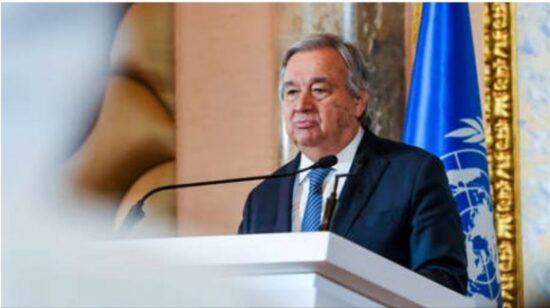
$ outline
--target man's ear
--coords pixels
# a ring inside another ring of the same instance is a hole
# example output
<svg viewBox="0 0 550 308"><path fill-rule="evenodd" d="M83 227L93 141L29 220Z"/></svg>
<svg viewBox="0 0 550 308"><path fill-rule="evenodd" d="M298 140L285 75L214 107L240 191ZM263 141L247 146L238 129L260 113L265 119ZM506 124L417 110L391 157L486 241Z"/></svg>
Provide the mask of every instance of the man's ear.
<svg viewBox="0 0 550 308"><path fill-rule="evenodd" d="M365 112L367 108L368 102L368 92L365 90L360 90L359 94L355 97L355 104L356 102L355 109L355 116L360 119Z"/></svg>

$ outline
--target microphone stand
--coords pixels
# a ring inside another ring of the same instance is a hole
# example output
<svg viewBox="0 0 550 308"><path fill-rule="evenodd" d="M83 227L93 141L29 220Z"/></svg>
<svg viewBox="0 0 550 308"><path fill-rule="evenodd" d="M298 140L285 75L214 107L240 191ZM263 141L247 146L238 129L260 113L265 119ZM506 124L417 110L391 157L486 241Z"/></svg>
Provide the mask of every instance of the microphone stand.
<svg viewBox="0 0 550 308"><path fill-rule="evenodd" d="M357 155L355 160L354 167L352 165L352 172L345 174L340 174L336 175L334 187L332 192L326 202L325 209L321 226L321 231L329 231L332 221L333 213L337 207L338 200L337 199L337 194L338 182L341 177L347 177L351 175L355 175L359 169L364 167L368 163L368 158L365 153L361 153Z"/></svg>
<svg viewBox="0 0 550 308"><path fill-rule="evenodd" d="M346 177L350 174L340 174L336 175L333 190L330 195L326 202L325 209L321 226L321 231L329 231L332 220L333 213L336 207L338 201L337 200L337 194L338 182L341 177Z"/></svg>
<svg viewBox="0 0 550 308"><path fill-rule="evenodd" d="M148 192L131 208L122 225L122 229L128 231L145 216L143 209L145 200L155 193L166 190L185 188L200 186L215 185L256 180L278 178L292 176L305 171L316 168L327 168L332 166L337 163L337 157L332 155L321 158L314 164L306 168L290 173L270 175L265 175L236 178L225 179L177 184L160 186Z"/></svg>

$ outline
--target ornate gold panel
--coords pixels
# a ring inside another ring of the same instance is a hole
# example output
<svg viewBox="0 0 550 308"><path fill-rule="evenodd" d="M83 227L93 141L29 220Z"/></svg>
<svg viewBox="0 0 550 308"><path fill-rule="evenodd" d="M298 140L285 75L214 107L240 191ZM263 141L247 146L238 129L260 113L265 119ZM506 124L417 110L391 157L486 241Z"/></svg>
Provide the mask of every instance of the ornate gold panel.
<svg viewBox="0 0 550 308"><path fill-rule="evenodd" d="M486 138L492 190L492 196L495 206L495 222L497 241L499 252L499 267L502 286L503 307L523 307L522 276L521 249L520 207L519 198L519 156L517 92L516 79L517 73L515 47L515 6L508 3L492 3L484 5L484 109L486 125Z"/></svg>

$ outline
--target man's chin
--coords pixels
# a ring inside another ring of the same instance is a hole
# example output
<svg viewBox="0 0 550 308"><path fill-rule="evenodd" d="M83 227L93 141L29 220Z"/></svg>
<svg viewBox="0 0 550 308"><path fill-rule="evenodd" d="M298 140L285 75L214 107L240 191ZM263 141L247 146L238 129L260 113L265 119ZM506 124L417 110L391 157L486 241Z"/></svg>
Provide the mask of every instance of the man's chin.
<svg viewBox="0 0 550 308"><path fill-rule="evenodd" d="M318 140L317 140L313 138L296 138L294 141L295 145L300 149L303 148L307 148L314 147L318 144Z"/></svg>
<svg viewBox="0 0 550 308"><path fill-rule="evenodd" d="M321 139L319 134L315 131L311 130L299 130L294 132L292 135L292 140L296 146L300 149L304 147L315 147L319 145Z"/></svg>

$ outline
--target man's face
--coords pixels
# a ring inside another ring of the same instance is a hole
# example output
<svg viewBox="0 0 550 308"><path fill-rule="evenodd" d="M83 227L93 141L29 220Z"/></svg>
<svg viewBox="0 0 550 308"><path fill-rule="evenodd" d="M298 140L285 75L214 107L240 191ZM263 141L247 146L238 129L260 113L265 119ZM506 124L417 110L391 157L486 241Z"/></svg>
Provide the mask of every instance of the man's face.
<svg viewBox="0 0 550 308"><path fill-rule="evenodd" d="M297 147L311 159L316 160L323 156L336 154L346 146L356 134L359 126L358 120L365 110L367 103L366 93L362 93L357 97L353 97L349 92L346 85L347 79L347 68L344 61L336 50L331 48L323 48L315 50L300 52L293 55L288 62L283 78L283 112L287 134Z"/></svg>

